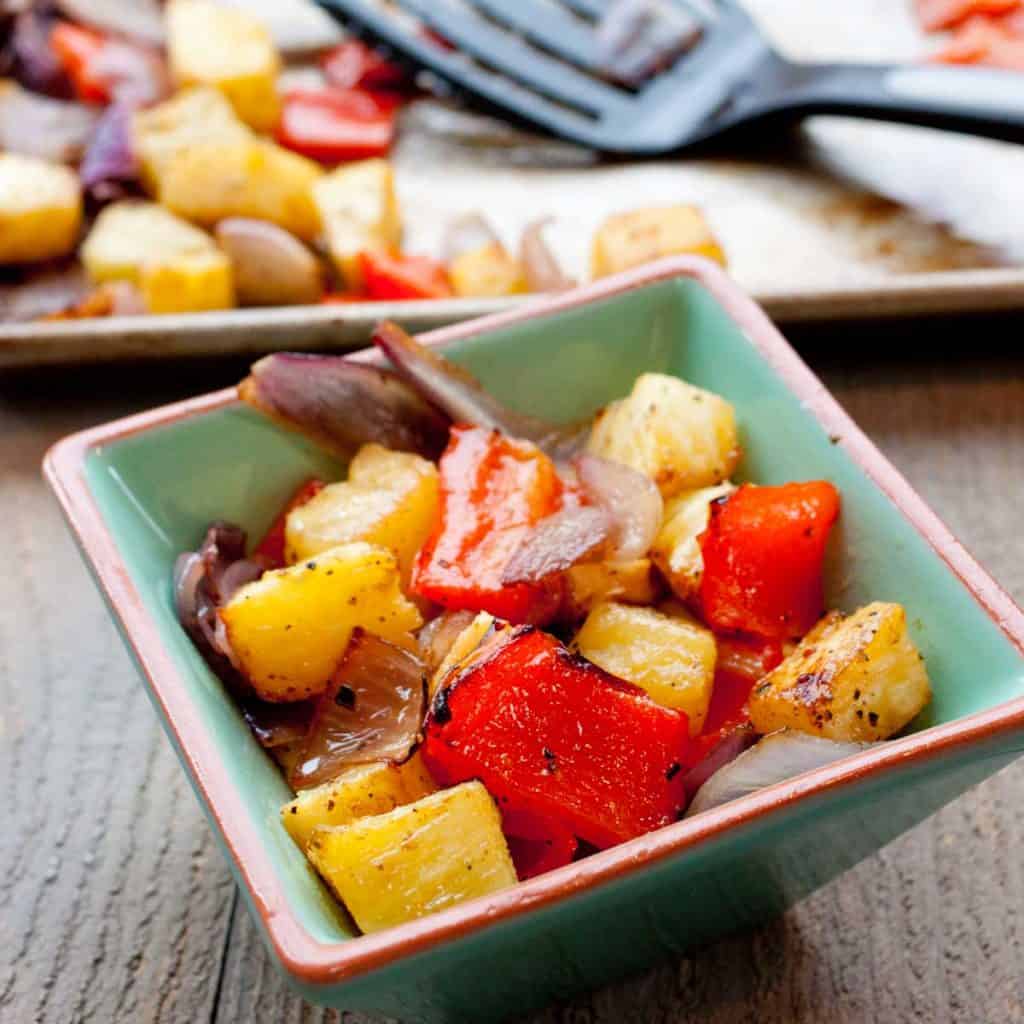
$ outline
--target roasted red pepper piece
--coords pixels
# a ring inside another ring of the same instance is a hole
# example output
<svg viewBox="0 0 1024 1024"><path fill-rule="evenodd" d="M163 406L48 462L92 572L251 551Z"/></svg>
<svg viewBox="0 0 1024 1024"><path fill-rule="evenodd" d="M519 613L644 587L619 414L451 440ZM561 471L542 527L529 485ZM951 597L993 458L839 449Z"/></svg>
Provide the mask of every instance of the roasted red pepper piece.
<svg viewBox="0 0 1024 1024"><path fill-rule="evenodd" d="M359 40L351 39L338 45L323 56L319 63L331 85L340 89L361 88L371 90L396 91L404 89L409 83L408 77L401 66L389 60Z"/></svg>
<svg viewBox="0 0 1024 1024"><path fill-rule="evenodd" d="M729 497L712 503L708 527L700 538L704 569L698 596L704 619L714 631L742 633L777 640L799 637L815 624L823 612L822 566L829 532L839 513L839 494L830 482L818 481L774 486L744 485Z"/></svg>
<svg viewBox="0 0 1024 1024"><path fill-rule="evenodd" d="M251 557L263 563L268 570L282 568L285 564L285 533L287 516L292 510L305 504L318 494L326 485L324 481L316 478L310 478L297 489L254 549Z"/></svg>
<svg viewBox="0 0 1024 1024"><path fill-rule="evenodd" d="M450 609L484 610L513 623L545 623L555 617L561 603L562 583L560 574L540 583L502 584L503 571L525 535L540 520L561 508L564 488L552 461L532 443L509 438L484 428L457 426L452 429L449 444L440 461L441 491L441 514L437 527L420 552L413 570L411 588L418 595Z"/></svg>
<svg viewBox="0 0 1024 1024"><path fill-rule="evenodd" d="M920 23L926 31L938 31L953 28L972 17L980 15L998 15L1019 9L1022 0L917 0L917 12Z"/></svg>
<svg viewBox="0 0 1024 1024"><path fill-rule="evenodd" d="M933 56L934 61L957 64L983 64L988 66L1020 71L1024 70L1024 9L999 17L973 17L955 30L947 46Z"/></svg>
<svg viewBox="0 0 1024 1024"><path fill-rule="evenodd" d="M503 827L511 856L520 880L525 880L566 865L572 861L578 846L576 838L569 830L554 819L540 817L529 812L511 809L506 805L502 811Z"/></svg>
<svg viewBox="0 0 1024 1024"><path fill-rule="evenodd" d="M613 677L568 650L554 638L531 626L512 630L458 674L453 684L440 690L428 715L423 755L430 772L444 785L479 778L501 806L556 822L572 834L602 849L673 822L684 803L681 766L689 740L687 715L655 704L640 690Z"/></svg>
<svg viewBox="0 0 1024 1024"><path fill-rule="evenodd" d="M394 98L356 89L299 89L286 93L275 137L281 145L313 159L331 163L386 155L394 140L397 103Z"/></svg>
<svg viewBox="0 0 1024 1024"><path fill-rule="evenodd" d="M53 25L50 36L50 44L71 80L78 98L85 102L101 104L109 103L111 99L108 83L96 73L97 59L107 44L106 37L100 33L69 22L59 21Z"/></svg>
<svg viewBox="0 0 1024 1024"><path fill-rule="evenodd" d="M392 256L371 252L361 252L360 263L367 298L379 300L432 299L450 297L452 292L444 265L428 257L420 256Z"/></svg>

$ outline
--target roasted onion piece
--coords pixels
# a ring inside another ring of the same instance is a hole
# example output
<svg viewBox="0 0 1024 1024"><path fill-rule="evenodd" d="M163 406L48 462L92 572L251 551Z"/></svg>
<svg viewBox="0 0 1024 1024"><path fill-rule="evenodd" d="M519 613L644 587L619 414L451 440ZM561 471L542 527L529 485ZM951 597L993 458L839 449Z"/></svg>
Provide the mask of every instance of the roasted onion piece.
<svg viewBox="0 0 1024 1024"><path fill-rule="evenodd" d="M0 150L24 154L55 162L75 162L82 157L96 128L98 115L95 110L76 102L51 98L29 91L10 81L0 81Z"/></svg>
<svg viewBox="0 0 1024 1024"><path fill-rule="evenodd" d="M102 116L88 145L79 170L79 176L83 188L96 202L110 202L138 190L138 165L132 141L132 110L127 104L115 103L108 107Z"/></svg>
<svg viewBox="0 0 1024 1024"><path fill-rule="evenodd" d="M609 525L609 559L626 561L643 557L649 551L661 526L664 512L662 496L657 486L649 477L626 465L587 453L578 457L573 464L579 482L588 498L606 513Z"/></svg>
<svg viewBox="0 0 1024 1024"><path fill-rule="evenodd" d="M687 772L683 779L684 787L689 800L695 795L709 778L734 760L756 742L758 738L752 727L748 723L737 727L725 735L700 762Z"/></svg>
<svg viewBox="0 0 1024 1024"><path fill-rule="evenodd" d="M324 356L277 352L255 363L250 374L237 388L241 399L283 425L302 433L344 458L350 458L363 443L375 442L392 449L414 452L435 459L447 443L449 423L446 418L392 372L338 356Z"/></svg>
<svg viewBox="0 0 1024 1024"><path fill-rule="evenodd" d="M216 610L229 600L239 587L260 577L264 569L259 563L245 557L246 532L234 524L215 522L209 527L198 551L184 553L178 557L174 568L173 583L176 612L179 620L211 668L233 690L245 692L248 688L232 661L231 652Z"/></svg>
<svg viewBox="0 0 1024 1024"><path fill-rule="evenodd" d="M433 674L442 663L458 637L475 619L475 612L467 610L445 611L422 627L417 635L417 643L422 657L429 673Z"/></svg>
<svg viewBox="0 0 1024 1024"><path fill-rule="evenodd" d="M441 247L443 261L449 264L468 252L475 251L500 240L490 223L479 213L472 213L458 217L447 225Z"/></svg>
<svg viewBox="0 0 1024 1024"><path fill-rule="evenodd" d="M574 286L576 282L565 274L544 236L544 230L553 218L541 218L530 223L524 228L520 240L520 251L519 256L530 292L554 292L566 290Z"/></svg>
<svg viewBox="0 0 1024 1024"><path fill-rule="evenodd" d="M401 762L408 758L420 740L427 694L427 670L423 661L413 653L357 628L354 633L340 665L318 702L303 750L291 774L290 781L295 789L311 787L330 780L352 765L382 760Z"/></svg>
<svg viewBox="0 0 1024 1024"><path fill-rule="evenodd" d="M689 817L733 800L773 784L789 780L803 773L832 763L868 748L874 744L855 742L838 742L813 736L790 729L784 729L765 736L753 746L716 772L699 788L685 815Z"/></svg>
<svg viewBox="0 0 1024 1024"><path fill-rule="evenodd" d="M472 374L446 359L438 352L422 345L392 321L382 321L374 331L373 342L385 353L400 375L407 381L429 402L446 413L453 422L499 431L507 435L542 444L557 432L555 427L538 419L517 413L507 408L484 389Z"/></svg>
<svg viewBox="0 0 1024 1024"><path fill-rule="evenodd" d="M258 742L266 749L274 749L303 742L309 730L316 704L313 700L299 701L288 703L268 702L252 697L240 701L242 714Z"/></svg>
<svg viewBox="0 0 1024 1024"><path fill-rule="evenodd" d="M595 554L606 544L609 534L609 519L600 507L571 505L539 521L531 530L516 549L503 572L502 583L506 585L521 583L538 583L557 572L563 571Z"/></svg>

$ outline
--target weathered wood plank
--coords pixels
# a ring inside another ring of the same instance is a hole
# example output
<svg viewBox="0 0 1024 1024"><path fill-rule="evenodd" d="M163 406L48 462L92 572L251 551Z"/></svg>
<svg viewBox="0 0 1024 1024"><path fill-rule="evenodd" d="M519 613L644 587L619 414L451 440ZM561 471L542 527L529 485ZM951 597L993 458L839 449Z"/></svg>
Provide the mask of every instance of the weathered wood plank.
<svg viewBox="0 0 1024 1024"><path fill-rule="evenodd" d="M4 570L0 575L0 796L9 816L0 834L0 1021L204 1021L211 1014L234 890L226 867L91 580L84 568L38 471L46 445L75 428L135 409L140 401L117 378L95 384L91 402L69 401L80 384L49 385L41 380L8 382L0 402L0 502L4 523Z"/></svg>

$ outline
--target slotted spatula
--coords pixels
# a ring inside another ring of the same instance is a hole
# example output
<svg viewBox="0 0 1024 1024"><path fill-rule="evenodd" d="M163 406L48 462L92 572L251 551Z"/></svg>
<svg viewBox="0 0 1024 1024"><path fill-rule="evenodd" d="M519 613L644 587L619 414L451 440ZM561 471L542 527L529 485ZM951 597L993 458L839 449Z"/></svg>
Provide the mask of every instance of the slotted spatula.
<svg viewBox="0 0 1024 1024"><path fill-rule="evenodd" d="M770 47L746 12L733 0L660 0L699 24L692 46L645 81L629 84L609 78L601 22L614 0L317 0L352 31L446 80L464 93L509 116L532 123L562 137L610 153L654 155L687 147L744 125L823 112L868 117L963 131L1014 141L1024 141L1024 75L991 69L932 65L824 64L797 63L783 58Z"/></svg>

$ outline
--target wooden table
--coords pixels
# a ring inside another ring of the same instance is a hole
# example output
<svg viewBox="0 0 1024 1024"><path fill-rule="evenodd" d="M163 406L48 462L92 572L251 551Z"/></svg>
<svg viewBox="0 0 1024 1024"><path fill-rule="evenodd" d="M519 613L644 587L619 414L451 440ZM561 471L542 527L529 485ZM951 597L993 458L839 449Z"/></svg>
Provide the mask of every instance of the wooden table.
<svg viewBox="0 0 1024 1024"><path fill-rule="evenodd" d="M239 365L199 365L0 378L0 507L5 565L0 577L0 793L9 816L0 830L0 1020L14 1024L54 1022L338 1021L341 1015L312 1008L288 992L238 901L229 873L116 633L38 474L46 446L72 430L229 382L239 374ZM763 929L731 939L535 1018L544 1022L857 1022L1024 1022L1024 765L1006 770ZM918 322L900 328L853 327L800 333L804 353L843 403L980 559L1018 599L1024 599L1024 549L1021 538L1024 479L1024 359L1014 321Z"/></svg>

